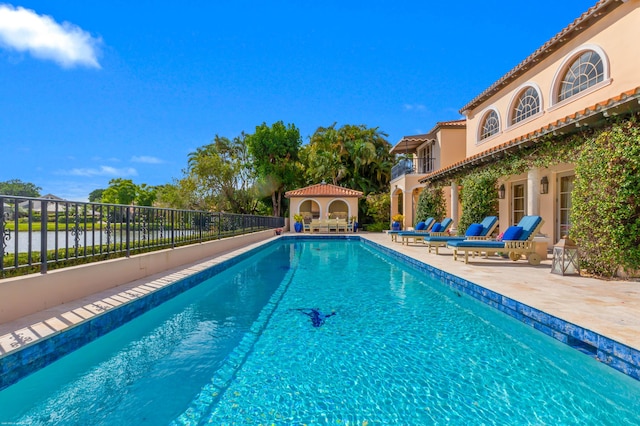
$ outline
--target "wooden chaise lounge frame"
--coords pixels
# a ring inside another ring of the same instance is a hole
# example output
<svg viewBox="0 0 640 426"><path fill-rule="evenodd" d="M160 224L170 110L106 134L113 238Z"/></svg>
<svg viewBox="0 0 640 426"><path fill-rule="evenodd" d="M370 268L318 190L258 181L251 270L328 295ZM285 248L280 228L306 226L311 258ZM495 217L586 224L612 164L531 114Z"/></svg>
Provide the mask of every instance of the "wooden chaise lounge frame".
<svg viewBox="0 0 640 426"><path fill-rule="evenodd" d="M532 265L539 265L541 261L541 257L536 251L535 243L533 239L545 221L540 218L536 225L529 234L526 240L518 240L504 241L498 246L490 247L491 243L498 243L495 241L477 241L478 245L474 246L470 243L466 246L458 247L451 245L456 243L449 243L447 246L453 250L453 259L457 260L459 253L464 251L466 264L469 260L469 253L471 253L472 257L479 256L484 253L486 259L490 254L495 255L499 252L508 253L509 258L514 261L521 259L522 255L526 255L528 262ZM527 218L540 217L538 216L526 216L520 221L519 225Z"/></svg>
<svg viewBox="0 0 640 426"><path fill-rule="evenodd" d="M442 231L436 232L426 231L428 232L416 231L409 231L401 232L397 235L401 237L403 245L409 245L409 240L413 240L413 243L424 242L426 237L435 236L448 236L447 230L449 229L453 222L451 218L446 218L440 223L444 227ZM432 225L428 228L432 229L433 225L435 225L435 220Z"/></svg>
<svg viewBox="0 0 640 426"><path fill-rule="evenodd" d="M474 240L479 240L484 241L489 240L497 227L499 222L497 217L493 216L488 216L482 221L483 229L481 235L477 236L443 236L431 235L425 238L424 241L428 248L428 252L431 253L431 249L435 248L435 255L439 254L439 247L447 247L448 243L452 241L456 241L465 240L469 241Z"/></svg>

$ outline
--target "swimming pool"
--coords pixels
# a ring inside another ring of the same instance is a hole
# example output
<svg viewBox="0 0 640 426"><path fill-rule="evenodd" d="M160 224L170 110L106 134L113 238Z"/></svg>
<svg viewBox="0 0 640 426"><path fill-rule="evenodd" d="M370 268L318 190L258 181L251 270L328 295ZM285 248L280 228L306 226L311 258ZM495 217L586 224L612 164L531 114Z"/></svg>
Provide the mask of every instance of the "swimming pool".
<svg viewBox="0 0 640 426"><path fill-rule="evenodd" d="M362 424L502 423L519 424L638 424L640 409L640 383L412 269L359 242L327 240L301 241L284 240L263 250L75 352L0 392L0 422L29 422L33 424L157 424L198 422L217 424L310 424L319 423ZM336 311L317 328L301 309L316 308L326 314Z"/></svg>

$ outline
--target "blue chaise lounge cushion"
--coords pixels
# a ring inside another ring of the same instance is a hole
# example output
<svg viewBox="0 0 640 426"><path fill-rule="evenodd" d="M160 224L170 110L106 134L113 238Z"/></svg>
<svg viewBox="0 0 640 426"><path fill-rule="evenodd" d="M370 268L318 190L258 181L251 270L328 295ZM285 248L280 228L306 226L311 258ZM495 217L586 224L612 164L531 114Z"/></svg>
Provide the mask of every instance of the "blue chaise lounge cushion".
<svg viewBox="0 0 640 426"><path fill-rule="evenodd" d="M523 231L523 227L519 226L510 226L504 233L502 239L504 241L510 241L519 240L520 236L521 236Z"/></svg>
<svg viewBox="0 0 640 426"><path fill-rule="evenodd" d="M465 236L480 236L484 228L482 224L476 223L470 224L466 231Z"/></svg>
<svg viewBox="0 0 640 426"><path fill-rule="evenodd" d="M415 230L420 231L420 230L424 230L426 227L426 223L423 221L416 223L416 225Z"/></svg>

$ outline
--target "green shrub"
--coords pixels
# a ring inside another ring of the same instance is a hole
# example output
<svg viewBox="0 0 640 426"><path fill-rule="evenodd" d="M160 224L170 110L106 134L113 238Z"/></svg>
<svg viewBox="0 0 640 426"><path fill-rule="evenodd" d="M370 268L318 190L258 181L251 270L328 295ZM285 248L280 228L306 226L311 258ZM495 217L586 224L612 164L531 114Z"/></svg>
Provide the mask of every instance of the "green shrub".
<svg viewBox="0 0 640 426"><path fill-rule="evenodd" d="M369 232L381 232L389 229L389 223L387 222L377 222L370 224L364 225L364 230L365 230Z"/></svg>
<svg viewBox="0 0 640 426"><path fill-rule="evenodd" d="M470 224L480 222L487 216L496 216L498 211L498 205L495 172L486 170L488 171L473 173L462 179L462 189L460 194L462 207L462 214L459 221L458 228L460 233L464 233Z"/></svg>
<svg viewBox="0 0 640 426"><path fill-rule="evenodd" d="M420 193L418 201L414 226L419 222L431 217L432 217L437 221L441 221L444 217L446 213L446 207L442 189L441 187L427 187Z"/></svg>

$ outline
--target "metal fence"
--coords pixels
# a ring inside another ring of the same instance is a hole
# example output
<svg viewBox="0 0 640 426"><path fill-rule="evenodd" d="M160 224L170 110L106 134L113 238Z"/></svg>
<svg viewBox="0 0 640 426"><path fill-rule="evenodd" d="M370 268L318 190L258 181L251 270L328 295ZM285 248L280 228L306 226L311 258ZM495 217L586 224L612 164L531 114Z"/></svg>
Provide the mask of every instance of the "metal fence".
<svg viewBox="0 0 640 426"><path fill-rule="evenodd" d="M45 273L50 269L81 263L104 260L139 253L197 243L252 232L284 226L284 218L216 212L171 209L124 205L76 202L0 195L0 277L19 275L36 272Z"/></svg>

